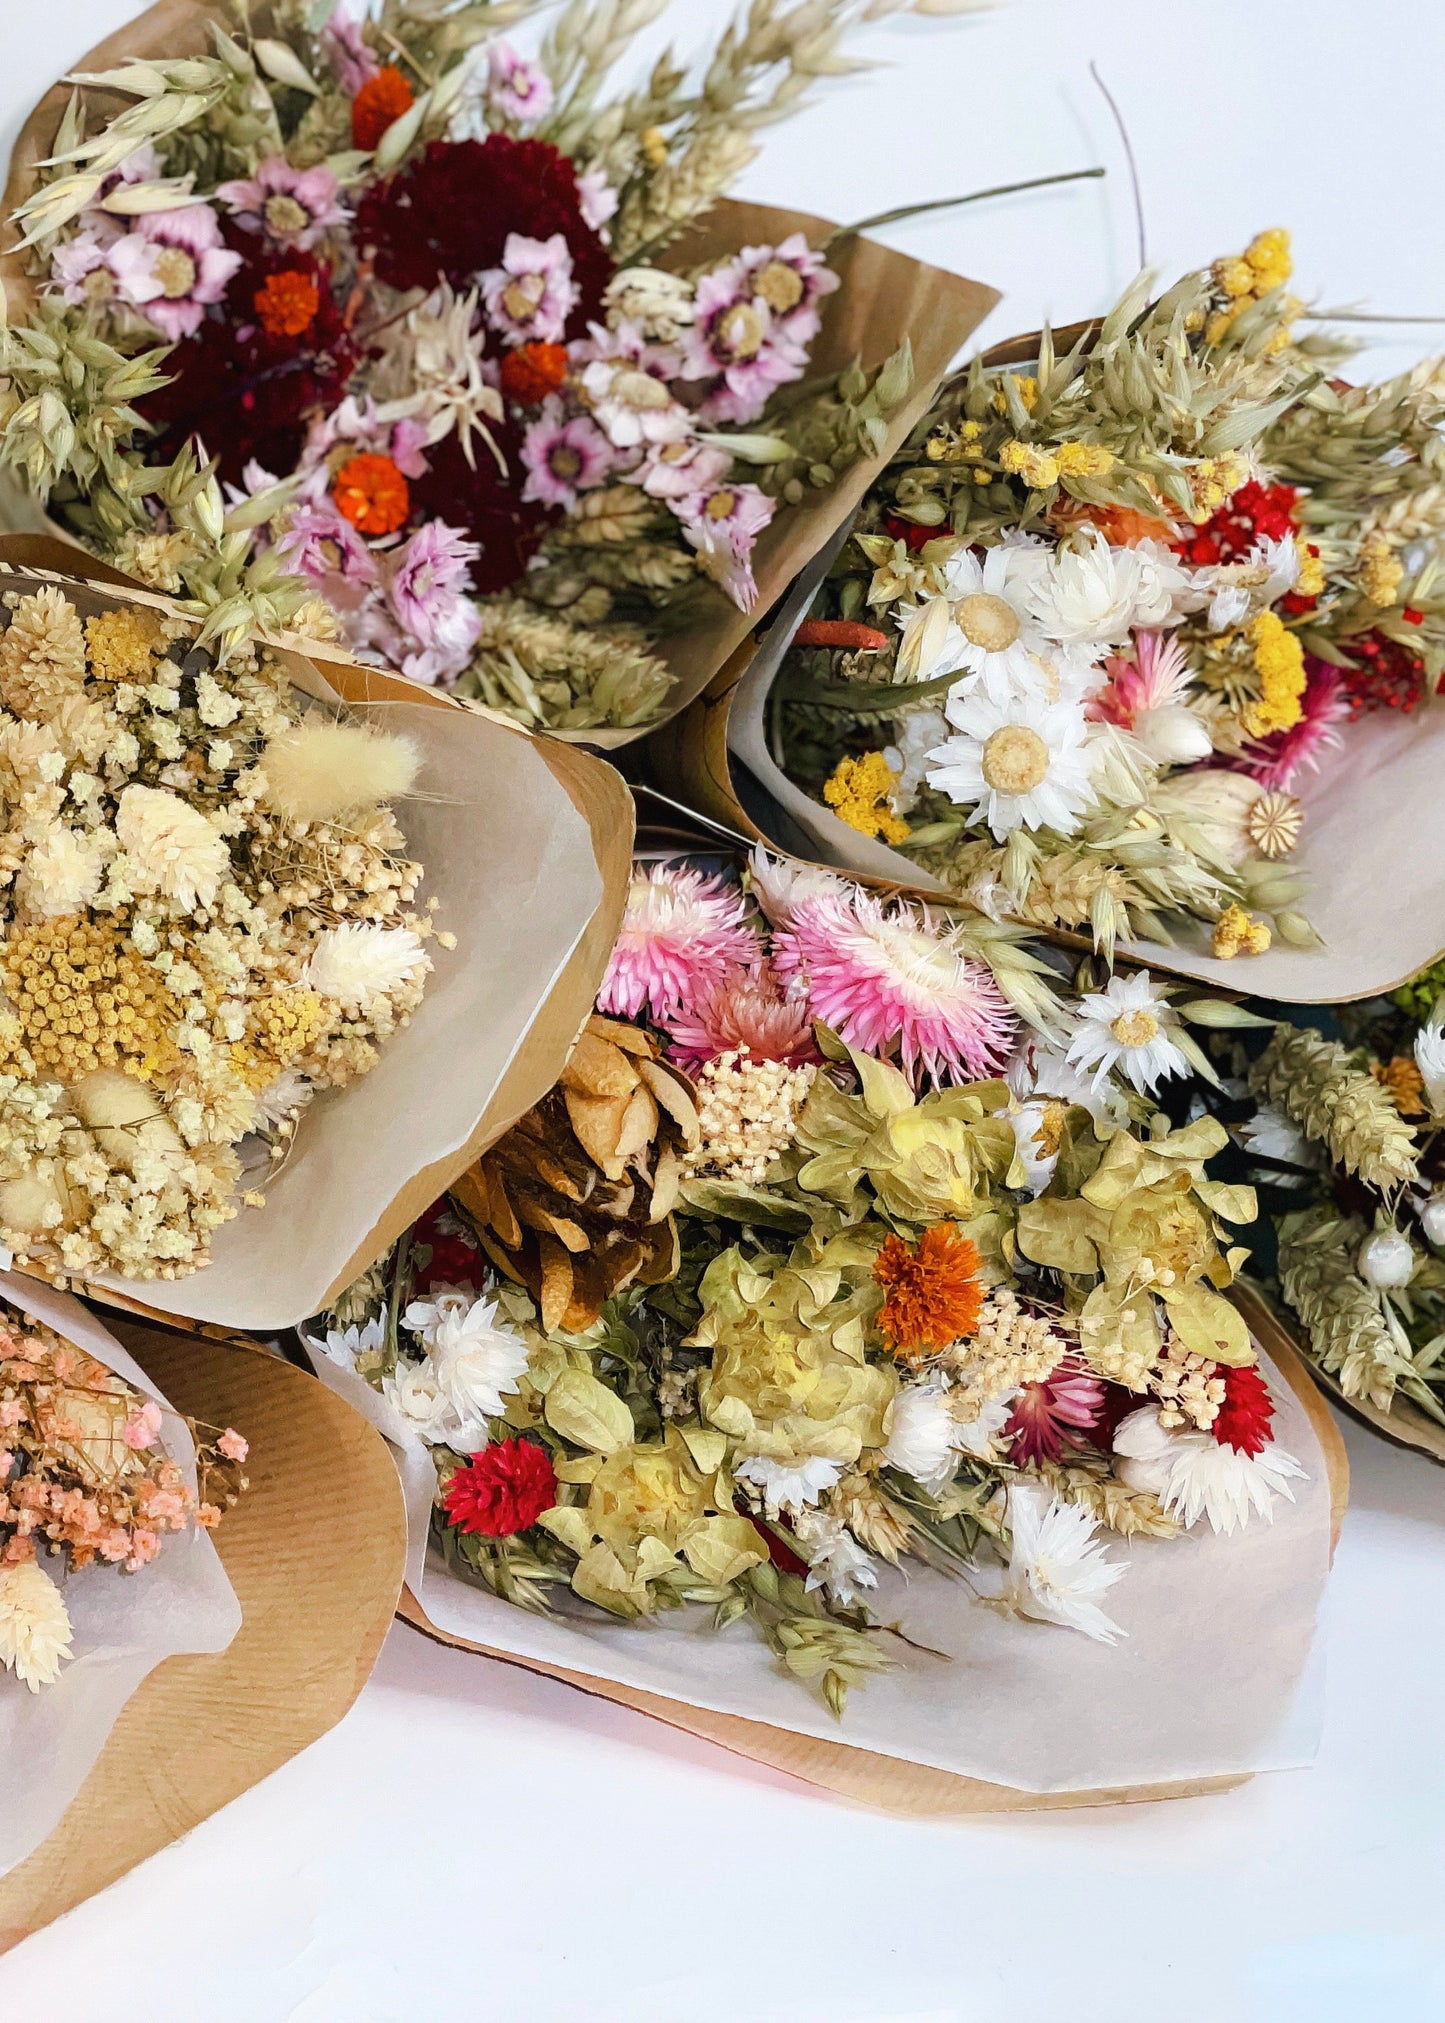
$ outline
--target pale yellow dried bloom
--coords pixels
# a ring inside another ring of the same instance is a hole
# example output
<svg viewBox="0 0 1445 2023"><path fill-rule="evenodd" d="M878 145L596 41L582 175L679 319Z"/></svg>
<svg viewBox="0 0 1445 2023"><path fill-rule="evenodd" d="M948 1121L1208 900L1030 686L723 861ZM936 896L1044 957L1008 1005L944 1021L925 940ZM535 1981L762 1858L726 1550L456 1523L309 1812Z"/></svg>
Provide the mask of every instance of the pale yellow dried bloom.
<svg viewBox="0 0 1445 2023"><path fill-rule="evenodd" d="M72 1630L69 1615L59 1588L33 1560L0 1568L0 1663L13 1670L32 1693L58 1679L62 1662L71 1655Z"/></svg>
<svg viewBox="0 0 1445 2023"><path fill-rule="evenodd" d="M797 1118L817 1072L813 1065L791 1068L780 1062L753 1060L746 1049L727 1051L704 1066L697 1077L698 1110L701 1140L685 1161L691 1171L720 1173L727 1178L754 1185L762 1182L775 1158L793 1142Z"/></svg>
<svg viewBox="0 0 1445 2023"><path fill-rule="evenodd" d="M33 594L14 599L10 622L0 642L0 695L11 712L31 717L48 717L65 698L77 692L86 678L84 638L76 609L58 588L46 585Z"/></svg>

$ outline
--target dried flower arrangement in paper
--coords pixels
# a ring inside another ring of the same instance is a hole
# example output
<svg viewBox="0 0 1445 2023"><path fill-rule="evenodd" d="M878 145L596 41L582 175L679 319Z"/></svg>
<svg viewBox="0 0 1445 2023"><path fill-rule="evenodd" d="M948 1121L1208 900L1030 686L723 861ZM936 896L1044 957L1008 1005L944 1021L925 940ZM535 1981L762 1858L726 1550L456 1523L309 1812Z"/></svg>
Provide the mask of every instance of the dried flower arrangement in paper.
<svg viewBox="0 0 1445 2023"><path fill-rule="evenodd" d="M186 1420L196 1444L198 1488L194 1492L161 1441L164 1410L95 1358L0 1301L0 1663L33 1692L55 1681L72 1651L73 1633L62 1582L51 1576L45 1561L61 1561L66 1578L93 1564L136 1575L161 1552L165 1537L196 1525L213 1529L246 1485L247 1440L233 1428L208 1429Z"/></svg>
<svg viewBox="0 0 1445 2023"><path fill-rule="evenodd" d="M839 279L800 233L676 274L658 263L756 152L755 132L833 67L854 28L910 2L789 9L764 0L722 35L698 85L669 53L638 92L609 97L608 77L656 9L572 2L529 60L493 34L495 14L395 0L379 13L283 5L267 38L250 34L244 5L209 55L132 63L77 81L133 101L97 132L75 96L43 179L20 211L39 295L35 324L0 337L6 463L19 468L79 535L159 589L339 629L356 651L423 682L449 685L524 723L562 728L641 725L660 714L674 680L655 644L719 591L746 611L756 599L750 554L768 521L875 450L912 377L907 346L876 370L805 380L822 304ZM224 515L205 457L230 489L224 525L250 567L212 552ZM77 362L68 376L50 371L59 347Z"/></svg>
<svg viewBox="0 0 1445 2023"><path fill-rule="evenodd" d="M1298 332L1287 235L1273 230L1149 304L1147 276L1063 357L1046 331L1027 370L975 365L955 381L870 493L863 516L779 677L770 717L774 756L788 775L861 835L880 839L987 912L1087 933L1107 953L1118 938L1187 936L1225 959L1262 952L1276 934L1302 947L1314 942L1290 860L1305 825L1297 785L1364 711L1413 708L1434 689L1445 657L1445 599L1435 549L1445 525L1445 377L1437 360L1382 386L1355 387L1328 375L1342 347Z"/></svg>
<svg viewBox="0 0 1445 2023"><path fill-rule="evenodd" d="M719 1630L746 1615L782 1663L840 1710L847 1690L901 1652L868 1608L883 1562L965 1569L995 1606L1111 1641L1120 1633L1105 1600L1126 1570L1100 1533L1167 1538L1200 1521L1227 1533L1290 1496L1300 1465L1272 1440L1273 1402L1243 1320L1222 1293L1246 1255L1225 1232L1255 1214L1250 1189L1217 1184L1206 1167L1227 1134L1208 1118L1173 1130L1150 1093L1203 1059L1183 1020L1227 1024L1231 1009L1205 1000L1179 1006L1144 974L1077 996L1013 928L951 922L758 853L746 878L675 858L640 866L598 1006L560 1082L310 1334L314 1352L366 1377L437 1464L434 1534L454 1573L532 1610L557 1606L560 1591L627 1621L689 1604L710 1609Z"/></svg>
<svg viewBox="0 0 1445 2023"><path fill-rule="evenodd" d="M135 1278L178 1277L205 1264L212 1232L251 1200L312 1095L362 1076L423 996L433 924L388 798L408 790L418 763L409 742L304 705L276 654L252 641L219 658L196 643L196 627L157 600L82 613L58 583L5 590L0 582L0 1239L20 1262L83 1279L109 1269Z"/></svg>

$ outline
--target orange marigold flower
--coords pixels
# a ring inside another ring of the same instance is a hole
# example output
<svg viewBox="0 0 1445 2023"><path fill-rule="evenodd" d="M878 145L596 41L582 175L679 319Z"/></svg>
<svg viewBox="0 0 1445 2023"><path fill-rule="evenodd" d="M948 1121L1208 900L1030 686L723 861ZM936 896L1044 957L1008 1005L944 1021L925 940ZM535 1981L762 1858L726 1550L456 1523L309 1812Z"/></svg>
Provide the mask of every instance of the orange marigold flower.
<svg viewBox="0 0 1445 2023"><path fill-rule="evenodd" d="M978 1277L981 1261L977 1248L952 1223L942 1222L925 1229L914 1251L896 1234L889 1234L875 1263L874 1279L888 1290L877 1322L893 1353L904 1361L919 1361L927 1352L940 1350L977 1329L984 1293Z"/></svg>
<svg viewBox="0 0 1445 2023"><path fill-rule="evenodd" d="M378 536L395 532L405 524L410 510L408 481L390 457L376 453L363 453L349 459L337 472L331 489L338 511L362 534Z"/></svg>
<svg viewBox="0 0 1445 2023"><path fill-rule="evenodd" d="M531 340L508 352L503 359L500 371L501 390L506 398L521 406L536 406L562 386L568 368L568 355L564 345Z"/></svg>
<svg viewBox="0 0 1445 2023"><path fill-rule="evenodd" d="M263 328L270 337L295 337L305 332L313 322L320 306L320 290L312 277L298 270L286 269L268 276L254 296L254 309Z"/></svg>
<svg viewBox="0 0 1445 2023"><path fill-rule="evenodd" d="M414 93L402 72L394 66L385 66L362 84L352 104L351 113L352 142L354 147L369 151L374 149L391 123L409 109L414 101Z"/></svg>

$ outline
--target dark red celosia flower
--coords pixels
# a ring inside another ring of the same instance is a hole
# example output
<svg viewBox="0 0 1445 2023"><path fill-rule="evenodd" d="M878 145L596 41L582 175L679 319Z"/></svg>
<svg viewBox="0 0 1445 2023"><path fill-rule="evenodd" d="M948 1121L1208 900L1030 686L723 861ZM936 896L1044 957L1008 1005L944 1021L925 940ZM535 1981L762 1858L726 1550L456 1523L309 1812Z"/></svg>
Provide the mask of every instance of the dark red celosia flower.
<svg viewBox="0 0 1445 2023"><path fill-rule="evenodd" d="M515 1436L483 1448L453 1472L440 1498L450 1523L462 1532L507 1538L530 1528L556 1501L557 1480L552 1462L546 1450L536 1442Z"/></svg>
<svg viewBox="0 0 1445 2023"><path fill-rule="evenodd" d="M414 1266L412 1278L412 1290L420 1297L439 1284L480 1290L487 1276L486 1259L475 1240L444 1201L433 1205L414 1227L411 1242L412 1259L425 1255L425 1261Z"/></svg>
<svg viewBox="0 0 1445 2023"><path fill-rule="evenodd" d="M1211 1428L1215 1441L1252 1456L1258 1455L1272 1440L1272 1425L1275 1409L1266 1381L1256 1366L1236 1368L1220 1365L1219 1373L1225 1383L1225 1400Z"/></svg>
<svg viewBox="0 0 1445 2023"><path fill-rule="evenodd" d="M520 432L508 422L487 424L506 461L511 480L502 477L486 444L473 442L474 463L469 465L455 429L426 451L430 469L411 484L413 500L424 518L435 517L459 528L480 544L481 556L471 564L472 587L480 596L505 591L524 573L544 534L560 515L521 497Z"/></svg>
<svg viewBox="0 0 1445 2023"><path fill-rule="evenodd" d="M239 483L249 459L276 473L291 470L297 463L309 418L337 406L360 356L332 292L329 268L308 253L292 249L268 253L254 235L227 226L226 242L246 259L223 304L211 311L194 336L174 347L165 362L170 381L136 406L157 432L156 461L168 461L193 437L219 462L221 478ZM303 331L267 330L250 307L271 278L283 273L308 279L316 288L317 310Z"/></svg>
<svg viewBox="0 0 1445 2023"><path fill-rule="evenodd" d="M1239 488L1217 512L1175 545L1183 560L1200 567L1242 559L1262 537L1280 541L1292 537L1298 529L1295 513L1299 492L1289 485L1264 486L1252 480Z"/></svg>
<svg viewBox="0 0 1445 2023"><path fill-rule="evenodd" d="M1021 1386L1014 1401L1011 1414L1003 1430L1011 1439L1009 1458L1013 1463L1058 1462L1066 1444L1077 1444L1079 1436L1090 1437L1098 1426L1103 1412L1105 1388L1103 1381L1076 1362L1065 1357L1047 1378Z"/></svg>
<svg viewBox="0 0 1445 2023"><path fill-rule="evenodd" d="M442 275L458 288L468 286L480 272L500 266L507 237L512 232L543 241L560 232L567 244L580 297L566 334L577 336L601 313L602 296L614 269L606 246L583 219L573 163L549 143L492 133L484 141L434 142L411 164L389 180L372 185L357 210L357 243L372 255L376 275L391 287L433 289Z"/></svg>

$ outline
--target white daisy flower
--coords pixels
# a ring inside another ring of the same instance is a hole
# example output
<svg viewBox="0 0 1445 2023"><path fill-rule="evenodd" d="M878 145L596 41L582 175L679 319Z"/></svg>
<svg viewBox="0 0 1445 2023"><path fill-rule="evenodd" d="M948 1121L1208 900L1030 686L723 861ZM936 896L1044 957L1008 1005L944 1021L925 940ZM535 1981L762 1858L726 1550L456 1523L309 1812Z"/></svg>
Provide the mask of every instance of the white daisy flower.
<svg viewBox="0 0 1445 2023"><path fill-rule="evenodd" d="M1428 1024L1422 1027L1417 1034L1414 1049L1416 1063L1424 1083L1424 1091L1433 1117L1445 1117L1445 1024L1441 1018L1441 1007L1437 1007Z"/></svg>
<svg viewBox="0 0 1445 2023"><path fill-rule="evenodd" d="M1008 1514L1012 1537L1004 1603L1019 1615L1079 1630L1096 1641L1112 1643L1126 1634L1100 1607L1097 1599L1114 1586L1127 1570L1128 1562L1109 1563L1095 1537L1097 1522L1078 1506L1063 1503L1039 1486L1015 1482L1008 1492Z"/></svg>
<svg viewBox="0 0 1445 2023"><path fill-rule="evenodd" d="M1252 1513L1271 1523L1277 1498L1294 1501L1289 1481L1306 1477L1300 1462L1274 1443L1253 1456L1198 1431L1173 1431L1160 1425L1158 1408L1149 1404L1129 1414L1118 1426L1113 1441L1119 1477L1132 1489L1153 1492L1166 1512L1189 1529L1203 1516L1216 1533L1230 1534L1247 1523Z"/></svg>
<svg viewBox="0 0 1445 2023"><path fill-rule="evenodd" d="M1096 800L1088 726L1081 707L1069 699L1052 703L1027 695L1001 702L981 691L968 696L950 695L945 714L957 733L929 754L928 783L985 820L999 842L1017 828L1051 828L1061 835L1072 835Z"/></svg>
<svg viewBox="0 0 1445 2023"><path fill-rule="evenodd" d="M820 1497L834 1486L843 1472L841 1463L824 1457L808 1456L786 1463L762 1456L748 1456L734 1471L736 1478L749 1482L760 1491L769 1512L786 1512L794 1515L817 1502Z"/></svg>
<svg viewBox="0 0 1445 2023"><path fill-rule="evenodd" d="M1027 601L1030 570L1021 565L1026 551L993 547L981 557L966 548L952 556L941 572L944 595L928 597L904 615L901 624L903 638L896 662L905 679L928 680L958 671L961 689L970 689L982 678L993 692L1006 693L1033 685L1034 655L1048 653L1049 642L1030 616Z"/></svg>
<svg viewBox="0 0 1445 2023"><path fill-rule="evenodd" d="M845 1608L861 1600L862 1592L876 1588L878 1576L873 1558L861 1547L841 1519L830 1513L805 1511L794 1522L793 1535L810 1569L805 1585L810 1591L823 1586L831 1600Z"/></svg>
<svg viewBox="0 0 1445 2023"><path fill-rule="evenodd" d="M1168 1032L1180 1022L1161 991L1144 971L1131 976L1115 975L1103 991L1087 993L1080 1000L1080 1018L1066 1056L1069 1065L1093 1071L1094 1088L1101 1088L1116 1064L1137 1090L1150 1094L1161 1080L1190 1073L1188 1059Z"/></svg>

